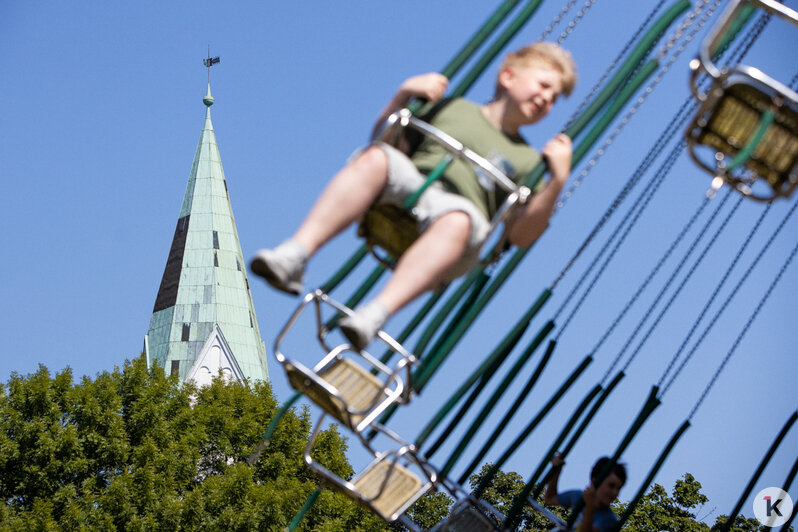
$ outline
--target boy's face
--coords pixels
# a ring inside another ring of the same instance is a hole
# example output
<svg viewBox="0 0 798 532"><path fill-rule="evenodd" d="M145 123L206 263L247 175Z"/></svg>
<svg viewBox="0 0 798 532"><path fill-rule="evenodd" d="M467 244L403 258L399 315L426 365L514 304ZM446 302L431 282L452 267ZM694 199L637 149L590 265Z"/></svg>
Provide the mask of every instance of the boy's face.
<svg viewBox="0 0 798 532"><path fill-rule="evenodd" d="M615 473L611 473L602 483L597 489L596 493L598 500L602 507L608 507L616 500L623 485L622 481Z"/></svg>
<svg viewBox="0 0 798 532"><path fill-rule="evenodd" d="M504 96L509 104L507 108L509 112L514 114L511 118L520 124L526 125L535 123L547 115L562 90L562 76L560 72L543 62L535 62L525 66L506 67L500 74L500 82L504 90Z"/></svg>

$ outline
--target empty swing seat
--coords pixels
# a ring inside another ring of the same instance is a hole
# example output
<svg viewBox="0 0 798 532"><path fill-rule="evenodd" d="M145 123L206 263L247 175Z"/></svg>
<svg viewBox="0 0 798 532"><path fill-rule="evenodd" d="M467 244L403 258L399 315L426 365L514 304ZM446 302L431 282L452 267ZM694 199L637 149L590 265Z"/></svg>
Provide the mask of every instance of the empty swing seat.
<svg viewBox="0 0 798 532"><path fill-rule="evenodd" d="M699 57L691 62L692 76L691 83L693 92L702 105L687 131L686 136L692 158L715 177L712 187L716 189L726 182L745 195L757 200L768 201L778 197L789 197L798 185L798 93L754 67L740 64L729 67L715 65L713 57L732 33L744 10L755 6L798 26L798 12L774 0L730 0L729 4L702 43ZM700 74L707 74L711 79L711 86L704 93L699 86Z"/></svg>
<svg viewBox="0 0 798 532"><path fill-rule="evenodd" d="M455 505L446 519L433 530L436 532L498 532L500 528L499 520L504 518L494 510L491 512L481 507L484 503L478 507L471 498L467 498Z"/></svg>
<svg viewBox="0 0 798 532"><path fill-rule="evenodd" d="M354 487L373 510L387 521L393 521L424 493L424 481L402 465L395 463L391 463L383 459L373 464L352 480Z"/></svg>
<svg viewBox="0 0 798 532"><path fill-rule="evenodd" d="M275 356L285 370L290 384L294 389L303 393L315 404L358 435L373 423L392 404L409 400L410 396L410 368L416 359L391 337L381 330L377 336L392 350L400 355L398 361L392 366L386 365L366 351L357 351L346 343L331 347L327 342L328 331L322 317L322 304L326 304L339 314L351 314L352 310L333 300L319 289L307 294L278 336L274 346ZM286 355L281 345L288 332L295 324L304 310L310 303L314 303L318 338L326 354L312 368Z"/></svg>
<svg viewBox="0 0 798 532"><path fill-rule="evenodd" d="M367 508L389 522L400 522L408 529L415 532L421 532L420 528L408 518L404 514L413 504L437 483L437 472L422 458L417 456L414 449L395 434L378 424L374 426L378 431L398 444L398 449L373 453L374 458L365 469L350 480L343 479L329 470L313 458L312 450L324 421L323 414L312 431L304 452L304 459L309 468L328 486L344 494L359 504Z"/></svg>
<svg viewBox="0 0 798 532"><path fill-rule="evenodd" d="M721 161L733 161L754 139L761 127L767 127L760 134L760 138L743 164L759 178L763 179L771 189L771 194L754 196L765 200L774 197L789 197L798 183L798 112L786 105L774 106L777 98L750 84L740 81L718 91L718 97L710 97L701 109L692 124L688 134L694 159L698 159L696 145L706 146L722 157ZM728 180L735 186L745 192L751 187L745 179L730 176ZM763 117L767 111L773 112L773 120L767 125L762 124ZM711 173L718 173L718 169L701 162Z"/></svg>

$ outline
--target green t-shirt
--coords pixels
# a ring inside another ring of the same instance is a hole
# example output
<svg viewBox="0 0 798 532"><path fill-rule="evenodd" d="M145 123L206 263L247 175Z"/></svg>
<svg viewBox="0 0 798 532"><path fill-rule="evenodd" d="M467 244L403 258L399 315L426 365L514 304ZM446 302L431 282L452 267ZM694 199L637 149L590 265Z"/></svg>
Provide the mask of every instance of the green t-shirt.
<svg viewBox="0 0 798 532"><path fill-rule="evenodd" d="M539 153L527 144L523 138L506 134L489 122L478 105L464 99L457 98L438 105L429 123L447 133L489 161L519 185L541 159ZM507 195L491 178L469 163L456 157L441 179L441 183L448 189L471 200L490 221ZM426 173L432 170L448 151L435 141L425 137L411 158L416 167ZM541 180L539 187L545 185ZM423 111L419 116L424 117Z"/></svg>

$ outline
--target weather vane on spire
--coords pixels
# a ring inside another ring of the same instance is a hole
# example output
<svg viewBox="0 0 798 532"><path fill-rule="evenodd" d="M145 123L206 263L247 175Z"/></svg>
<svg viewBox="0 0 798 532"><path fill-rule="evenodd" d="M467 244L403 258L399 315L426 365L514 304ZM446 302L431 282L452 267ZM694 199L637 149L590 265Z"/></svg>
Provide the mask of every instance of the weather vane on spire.
<svg viewBox="0 0 798 532"><path fill-rule="evenodd" d="M210 76L210 70L211 66L220 62L220 58L218 56L213 58L211 58L209 49L209 45L208 48L208 57L205 59L203 59L203 64L207 67L208 71L208 82L209 84Z"/></svg>

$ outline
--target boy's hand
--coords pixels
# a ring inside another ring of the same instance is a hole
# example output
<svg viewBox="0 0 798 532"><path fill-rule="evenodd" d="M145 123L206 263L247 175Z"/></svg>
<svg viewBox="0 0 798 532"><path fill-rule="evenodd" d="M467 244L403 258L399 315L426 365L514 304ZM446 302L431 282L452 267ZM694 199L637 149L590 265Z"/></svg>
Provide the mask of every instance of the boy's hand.
<svg viewBox="0 0 798 532"><path fill-rule="evenodd" d="M449 79L441 74L435 72L414 76L404 81L399 88L399 92L408 99L413 97L420 98L433 102L440 100L444 95L448 86Z"/></svg>
<svg viewBox="0 0 798 532"><path fill-rule="evenodd" d="M562 467L565 463L564 459L560 453L556 453L552 458L551 461L552 466L556 468L562 468Z"/></svg>
<svg viewBox="0 0 798 532"><path fill-rule="evenodd" d="M542 151L542 155L548 163L550 173L553 178L563 183L567 179L571 169L572 145L572 140L566 135L561 133L546 143Z"/></svg>
<svg viewBox="0 0 798 532"><path fill-rule="evenodd" d="M594 509L598 506L599 502L597 494L595 488L591 485L583 491L582 497L585 503L585 507Z"/></svg>

